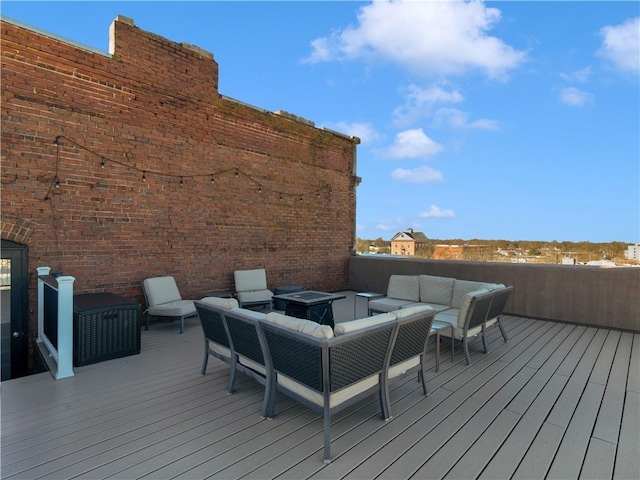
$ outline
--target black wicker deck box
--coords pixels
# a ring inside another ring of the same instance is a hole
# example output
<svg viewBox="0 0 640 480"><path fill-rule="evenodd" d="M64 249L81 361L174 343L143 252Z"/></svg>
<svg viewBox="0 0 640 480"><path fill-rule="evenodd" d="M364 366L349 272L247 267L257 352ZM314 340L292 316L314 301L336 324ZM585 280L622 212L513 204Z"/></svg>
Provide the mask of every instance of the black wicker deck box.
<svg viewBox="0 0 640 480"><path fill-rule="evenodd" d="M140 353L141 330L140 325L141 305L120 296L110 293L74 294L74 339L73 343L74 359L74 366L80 366Z"/></svg>

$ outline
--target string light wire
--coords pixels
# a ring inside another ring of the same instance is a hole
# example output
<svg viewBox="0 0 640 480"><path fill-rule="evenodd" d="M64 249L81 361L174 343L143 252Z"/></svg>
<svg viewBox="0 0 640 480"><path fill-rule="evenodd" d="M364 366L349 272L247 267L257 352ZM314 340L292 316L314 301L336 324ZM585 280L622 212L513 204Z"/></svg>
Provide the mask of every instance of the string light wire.
<svg viewBox="0 0 640 480"><path fill-rule="evenodd" d="M104 169L107 161L123 167L135 170L141 174L142 183L147 181L147 175L153 175L163 177L176 178L180 178L180 186L184 186L186 178L209 177L211 185L215 183L215 178L221 176L230 172L234 172L235 179L241 175L258 186L258 192L262 193L265 189L278 195L281 201L284 196L297 197L301 203L303 198L309 196L314 195L319 199L323 190L327 191L330 198L332 188L326 184L324 186L311 191L301 193L299 192L292 193L276 190L267 185L261 183L251 176L235 167L210 173L196 174L187 175L179 173L173 173L147 169L142 169L135 166L114 159L108 158L73 140L63 135L57 135L54 141L56 148L56 156L55 175L43 200L48 200L51 192L52 188L60 188L59 170L60 158L60 140L63 139L80 149L84 150L100 158L100 166Z"/></svg>

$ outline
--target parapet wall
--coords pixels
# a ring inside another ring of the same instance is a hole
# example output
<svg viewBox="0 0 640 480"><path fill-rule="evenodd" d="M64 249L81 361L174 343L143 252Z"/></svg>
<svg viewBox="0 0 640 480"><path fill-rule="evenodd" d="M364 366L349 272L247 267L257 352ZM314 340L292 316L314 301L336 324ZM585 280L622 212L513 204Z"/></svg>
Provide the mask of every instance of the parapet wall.
<svg viewBox="0 0 640 480"><path fill-rule="evenodd" d="M390 275L395 274L405 274L412 275L425 274L514 285L514 290L508 302L506 311L515 315L597 326L640 332L640 268L607 268L580 266L514 264L508 263L447 261L378 256L355 256L350 259L349 278L349 289L385 293Z"/></svg>

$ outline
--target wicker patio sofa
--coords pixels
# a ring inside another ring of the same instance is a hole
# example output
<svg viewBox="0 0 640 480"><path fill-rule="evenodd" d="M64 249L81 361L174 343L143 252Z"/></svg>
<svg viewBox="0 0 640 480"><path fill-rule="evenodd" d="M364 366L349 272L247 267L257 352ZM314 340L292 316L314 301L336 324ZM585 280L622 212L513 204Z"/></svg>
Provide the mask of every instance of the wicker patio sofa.
<svg viewBox="0 0 640 480"><path fill-rule="evenodd" d="M491 326L497 324L505 341L509 340L499 318L514 287L494 283L473 281L428 275L390 275L386 297L369 301L369 313L382 313L395 311L419 305L428 305L437 311L434 321L452 324L452 329L442 329L440 336L452 336L452 341L457 340L462 342L467 364L470 363L468 344L470 338L481 334L485 353L487 349L484 331Z"/></svg>
<svg viewBox="0 0 640 480"><path fill-rule="evenodd" d="M202 323L205 340L205 351L201 373L205 373L210 354L231 366L227 390L232 393L237 372L245 373L265 386L265 394L261 414L263 418L274 418L276 403L276 392L281 392L323 416L324 424L324 462L330 462L330 433L331 415L373 394L378 396L382 417L386 420L391 417L388 385L390 380L417 367L418 377L423 383L423 391L427 394L424 359L425 344L435 312L432 308L422 306L337 324L334 330L329 326L272 312L267 314L237 307L232 299L210 299L195 302Z"/></svg>
<svg viewBox="0 0 640 480"><path fill-rule="evenodd" d="M435 313L430 307L421 307L401 312L394 312L337 324L334 330L324 325L311 326L308 320L293 319L277 313L269 313L260 322L267 344L267 354L274 370L275 389L323 416L324 463L329 463L331 459L330 442L331 415L375 393L378 394L382 417L386 420L391 419L388 383L389 377L389 363L394 353L398 364L405 362L407 368L420 365L420 378L424 380L424 352L426 339L414 353L415 342L411 342L411 336L404 333L407 326L420 323L422 330L428 332ZM272 397L268 415L275 416L275 397ZM412 364L410 357L416 357ZM400 330L403 334L397 337Z"/></svg>

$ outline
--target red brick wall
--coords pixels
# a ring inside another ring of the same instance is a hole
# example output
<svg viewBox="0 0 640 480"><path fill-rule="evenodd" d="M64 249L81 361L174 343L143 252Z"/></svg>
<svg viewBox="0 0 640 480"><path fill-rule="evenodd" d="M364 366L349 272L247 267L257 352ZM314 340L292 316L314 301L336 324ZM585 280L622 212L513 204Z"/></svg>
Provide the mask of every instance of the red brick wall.
<svg viewBox="0 0 640 480"><path fill-rule="evenodd" d="M348 287L348 262L355 238L354 159L357 140L316 128L312 125L224 98L217 91L218 67L210 54L143 31L124 20L114 22L113 58L5 22L1 22L2 82L2 238L29 245L30 305L35 313L36 267L45 266L75 277L76 293L109 291L143 302L139 283L146 277L174 274L184 297L198 298L211 289L233 291L233 269L266 267L269 286L300 283L310 288L331 291ZM31 314L31 333L35 333L36 314ZM52 188L57 166L59 188Z"/></svg>

